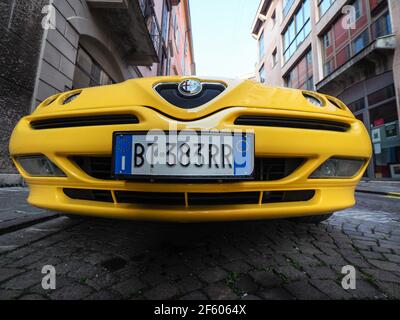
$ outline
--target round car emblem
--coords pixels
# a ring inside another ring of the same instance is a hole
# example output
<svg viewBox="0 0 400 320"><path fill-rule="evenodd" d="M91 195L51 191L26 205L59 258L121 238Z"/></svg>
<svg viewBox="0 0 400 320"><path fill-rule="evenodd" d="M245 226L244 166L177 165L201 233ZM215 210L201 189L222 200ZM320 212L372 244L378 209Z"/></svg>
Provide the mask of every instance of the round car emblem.
<svg viewBox="0 0 400 320"><path fill-rule="evenodd" d="M183 95L186 96L194 96L198 94L203 90L201 81L190 79L181 82L178 87L179 92Z"/></svg>

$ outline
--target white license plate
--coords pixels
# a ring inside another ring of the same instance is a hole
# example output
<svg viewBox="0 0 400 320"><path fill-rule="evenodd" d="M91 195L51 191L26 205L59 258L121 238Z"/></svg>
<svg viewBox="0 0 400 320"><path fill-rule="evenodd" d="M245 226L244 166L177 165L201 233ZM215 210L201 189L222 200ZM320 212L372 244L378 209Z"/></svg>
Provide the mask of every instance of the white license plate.
<svg viewBox="0 0 400 320"><path fill-rule="evenodd" d="M188 179L209 178L251 178L254 170L254 134L250 133L198 132L163 132L122 132L114 133L113 154L113 174L118 179L143 178L184 178Z"/></svg>

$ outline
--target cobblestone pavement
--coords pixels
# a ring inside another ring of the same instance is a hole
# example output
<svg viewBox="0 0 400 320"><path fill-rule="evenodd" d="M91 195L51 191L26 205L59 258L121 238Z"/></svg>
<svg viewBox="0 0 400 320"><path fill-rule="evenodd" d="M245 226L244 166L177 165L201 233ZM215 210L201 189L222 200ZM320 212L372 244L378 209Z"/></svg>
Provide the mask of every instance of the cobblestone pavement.
<svg viewBox="0 0 400 320"><path fill-rule="evenodd" d="M398 209L400 200L369 195L358 195L358 207L337 214L327 222L319 225L302 225L287 221L248 222L186 225L88 219L73 220L66 217L55 217L50 220L5 233L0 236L0 299L272 299L400 299L400 213ZM10 205L0 207L0 220L5 218L10 210L28 211L24 199L27 193L20 189L18 196L10 193ZM57 288L53 291L44 291L41 286L42 277L41 270L44 265L53 265L57 272ZM343 275L341 271L344 265L354 265L357 271L357 290L344 290L340 285ZM31 209L38 214L44 214L38 209Z"/></svg>

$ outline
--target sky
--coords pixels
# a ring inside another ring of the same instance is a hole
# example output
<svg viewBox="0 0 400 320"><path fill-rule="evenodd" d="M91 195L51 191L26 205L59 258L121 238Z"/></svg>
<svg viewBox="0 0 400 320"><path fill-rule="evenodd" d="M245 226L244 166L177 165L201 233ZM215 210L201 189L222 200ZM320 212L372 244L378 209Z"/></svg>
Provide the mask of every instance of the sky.
<svg viewBox="0 0 400 320"><path fill-rule="evenodd" d="M197 70L196 74L200 76L206 76L236 78L255 71L255 64L257 60L257 42L251 35L251 28L260 0L189 0L191 13L195 60Z"/></svg>

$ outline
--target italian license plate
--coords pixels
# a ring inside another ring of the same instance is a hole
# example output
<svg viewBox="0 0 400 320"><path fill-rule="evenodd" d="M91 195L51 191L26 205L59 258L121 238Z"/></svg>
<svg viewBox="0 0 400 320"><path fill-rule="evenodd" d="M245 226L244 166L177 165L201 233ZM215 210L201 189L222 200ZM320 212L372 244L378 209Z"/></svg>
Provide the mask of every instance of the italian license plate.
<svg viewBox="0 0 400 320"><path fill-rule="evenodd" d="M255 139L253 133L201 132L170 132L158 131L156 132L120 132L114 133L113 142L113 173L116 179L155 178L166 179L170 178L197 179L252 179L254 168L254 151Z"/></svg>

